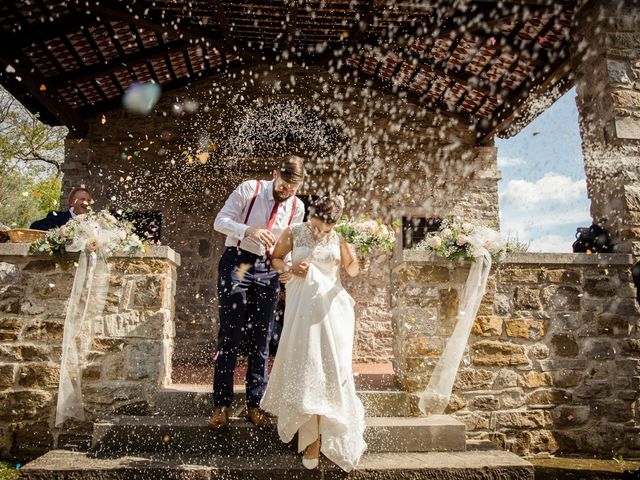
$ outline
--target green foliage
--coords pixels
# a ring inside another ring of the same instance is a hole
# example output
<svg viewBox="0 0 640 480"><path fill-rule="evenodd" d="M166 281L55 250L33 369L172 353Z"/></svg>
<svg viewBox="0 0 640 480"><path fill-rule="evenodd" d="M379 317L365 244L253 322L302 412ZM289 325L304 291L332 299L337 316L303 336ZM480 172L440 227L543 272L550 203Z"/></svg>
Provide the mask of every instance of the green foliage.
<svg viewBox="0 0 640 480"><path fill-rule="evenodd" d="M19 471L14 468L8 464L0 462L0 480L13 480L17 479L19 475Z"/></svg>
<svg viewBox="0 0 640 480"><path fill-rule="evenodd" d="M370 254L375 251L384 252L390 251L394 248L395 242L395 235L394 230L400 228L400 222L394 222L391 226L384 225L380 219L370 219L364 215L357 218L350 218L345 216L335 225L334 229L344 241L352 245L358 254L363 255Z"/></svg>
<svg viewBox="0 0 640 480"><path fill-rule="evenodd" d="M507 253L524 253L528 252L531 242L520 241L517 235L511 239L511 237L507 238L506 249L507 247Z"/></svg>
<svg viewBox="0 0 640 480"><path fill-rule="evenodd" d="M43 124L33 115L21 106L9 93L0 88L0 223L13 227L28 227L34 220L44 217L50 210L58 210L61 191L61 165L64 154L64 140L66 129L59 127L53 128Z"/></svg>

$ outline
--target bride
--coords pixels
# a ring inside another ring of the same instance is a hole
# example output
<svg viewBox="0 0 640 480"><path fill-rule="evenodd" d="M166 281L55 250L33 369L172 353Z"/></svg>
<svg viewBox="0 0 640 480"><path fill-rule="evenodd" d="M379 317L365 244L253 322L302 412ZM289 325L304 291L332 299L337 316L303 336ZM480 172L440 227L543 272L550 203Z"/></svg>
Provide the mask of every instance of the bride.
<svg viewBox="0 0 640 480"><path fill-rule="evenodd" d="M282 441L289 442L298 431L298 452L304 451L303 464L307 469L317 468L320 452L344 470L349 471L354 469L366 447L363 436L365 426L363 405L356 395L352 369L352 346L354 330L354 301L342 286L339 274L341 265L351 277L359 274L359 264L351 247L340 240L333 227L341 216L344 204L342 197L322 197L312 206L308 222L292 226L283 232L273 251L272 266L279 271L291 271L294 276L288 283L283 331L268 385L260 406L278 417L278 432ZM292 252L292 266L287 265L283 259Z"/></svg>

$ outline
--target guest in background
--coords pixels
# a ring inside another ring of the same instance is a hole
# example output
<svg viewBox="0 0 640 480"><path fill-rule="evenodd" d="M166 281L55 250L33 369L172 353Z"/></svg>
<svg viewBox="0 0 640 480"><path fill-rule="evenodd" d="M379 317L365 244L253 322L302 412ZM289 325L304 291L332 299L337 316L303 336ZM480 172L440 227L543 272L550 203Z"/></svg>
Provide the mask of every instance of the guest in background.
<svg viewBox="0 0 640 480"><path fill-rule="evenodd" d="M89 207L93 202L92 196L86 188L82 186L73 188L70 193L68 201L69 209L65 211L55 211L49 212L45 218L36 221L31 224L30 228L37 230L50 230L64 225L70 220L74 218L78 215L87 213Z"/></svg>
<svg viewBox="0 0 640 480"><path fill-rule="evenodd" d="M9 237L7 232L9 229L9 227L5 225L0 222L0 243L4 243L8 241Z"/></svg>
<svg viewBox="0 0 640 480"><path fill-rule="evenodd" d="M637 261L632 268L632 277L634 285L636 288L636 298L639 304L640 302L640 261Z"/></svg>

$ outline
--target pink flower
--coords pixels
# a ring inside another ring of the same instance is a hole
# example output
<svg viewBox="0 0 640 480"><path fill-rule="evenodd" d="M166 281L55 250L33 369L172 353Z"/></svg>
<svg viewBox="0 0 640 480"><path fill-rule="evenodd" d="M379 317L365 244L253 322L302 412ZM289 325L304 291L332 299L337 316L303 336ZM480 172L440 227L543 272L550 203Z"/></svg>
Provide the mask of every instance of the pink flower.
<svg viewBox="0 0 640 480"><path fill-rule="evenodd" d="M468 240L466 236L464 235L459 235L458 240L457 238L456 243L458 246L462 246L466 244Z"/></svg>
<svg viewBox="0 0 640 480"><path fill-rule="evenodd" d="M434 248L438 248L442 243L442 242L441 238L437 236L434 236L430 238L429 243L430 247L436 249Z"/></svg>

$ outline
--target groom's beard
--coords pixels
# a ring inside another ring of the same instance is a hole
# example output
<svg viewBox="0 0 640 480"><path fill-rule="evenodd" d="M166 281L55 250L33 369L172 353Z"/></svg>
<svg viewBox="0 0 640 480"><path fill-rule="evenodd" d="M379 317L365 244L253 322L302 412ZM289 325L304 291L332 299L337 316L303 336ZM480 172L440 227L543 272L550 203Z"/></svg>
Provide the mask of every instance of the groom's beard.
<svg viewBox="0 0 640 480"><path fill-rule="evenodd" d="M285 196L274 190L273 193L274 200L277 202L283 202L292 196L292 195Z"/></svg>

